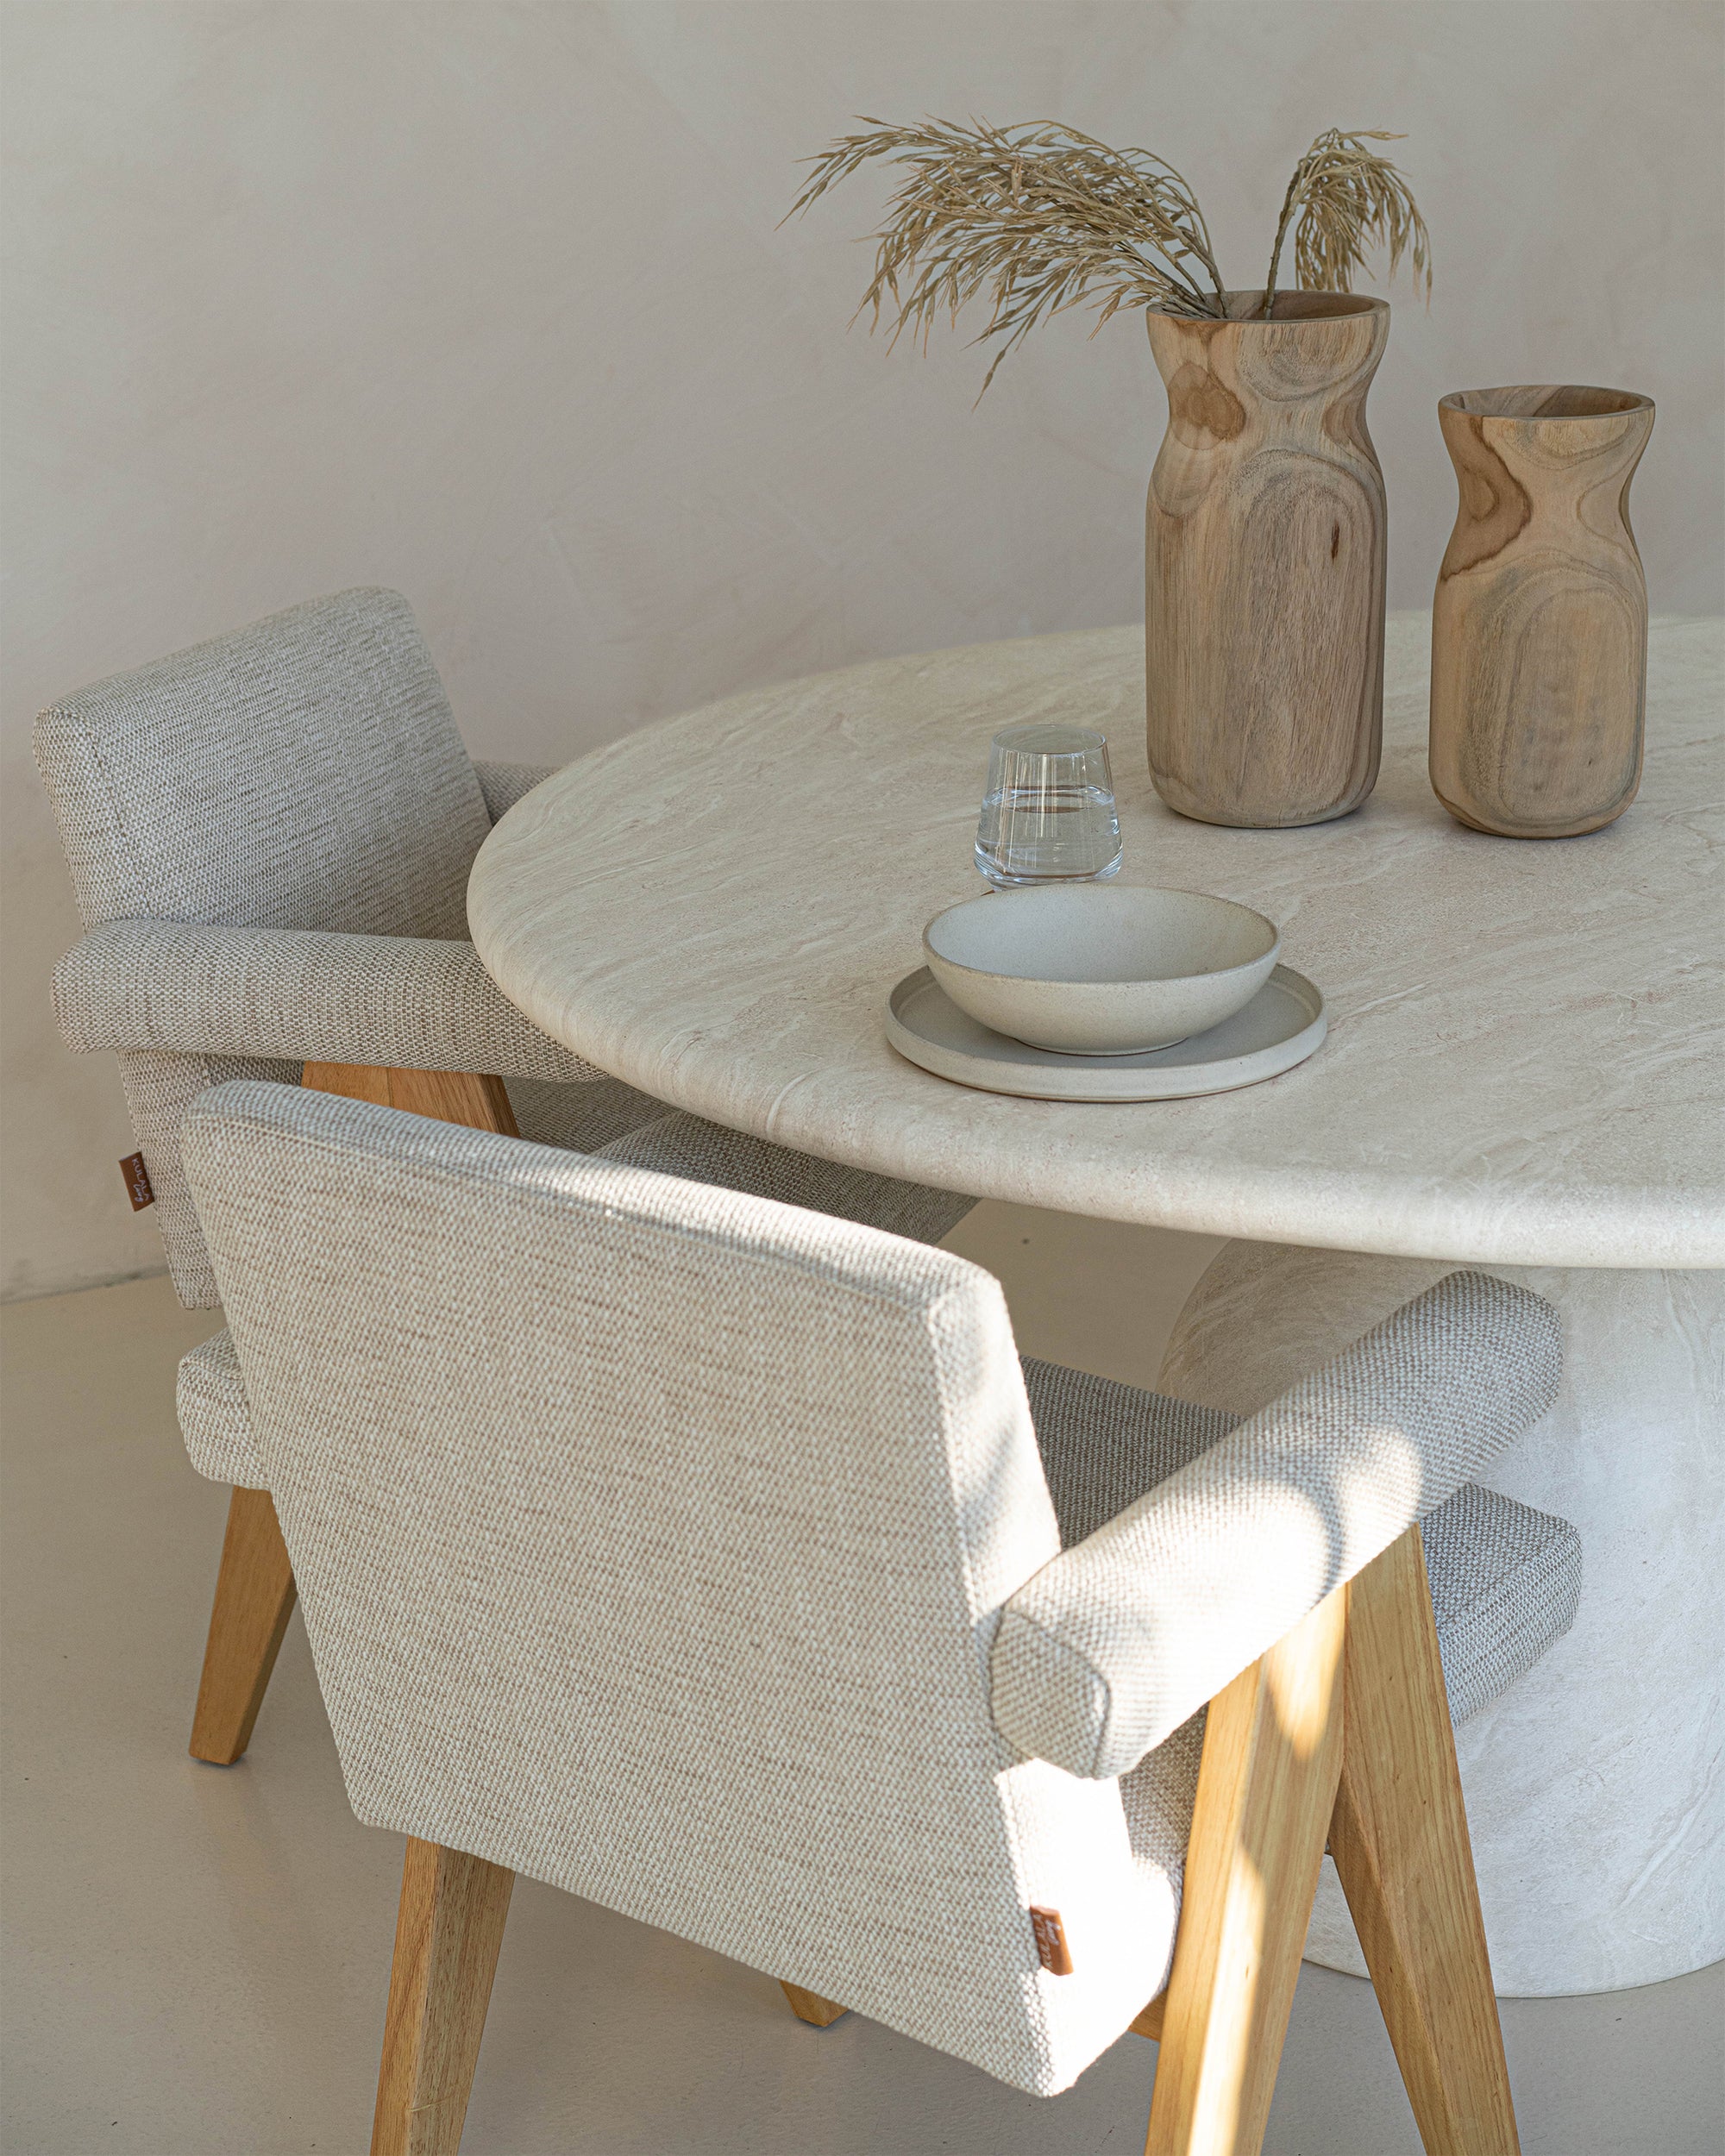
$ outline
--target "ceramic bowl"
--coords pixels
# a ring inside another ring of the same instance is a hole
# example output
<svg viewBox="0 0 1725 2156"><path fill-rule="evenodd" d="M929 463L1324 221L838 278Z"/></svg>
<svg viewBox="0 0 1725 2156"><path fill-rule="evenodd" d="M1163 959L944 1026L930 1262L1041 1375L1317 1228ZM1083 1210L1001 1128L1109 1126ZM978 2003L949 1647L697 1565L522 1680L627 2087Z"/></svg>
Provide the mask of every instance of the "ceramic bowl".
<svg viewBox="0 0 1725 2156"><path fill-rule="evenodd" d="M1168 1046L1221 1023L1251 1000L1276 962L1281 940L1274 923L1242 905L1201 893L1076 883L988 894L949 907L928 923L923 938L929 965L944 991L962 1011L992 1030L1041 1048L1076 1055L1123 1054Z"/></svg>

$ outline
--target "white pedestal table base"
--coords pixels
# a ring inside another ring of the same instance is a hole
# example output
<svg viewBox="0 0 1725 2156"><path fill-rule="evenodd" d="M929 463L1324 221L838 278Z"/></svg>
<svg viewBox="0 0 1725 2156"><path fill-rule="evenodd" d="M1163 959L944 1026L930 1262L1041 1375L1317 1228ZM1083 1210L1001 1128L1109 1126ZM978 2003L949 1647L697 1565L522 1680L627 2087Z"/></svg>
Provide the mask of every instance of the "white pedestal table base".
<svg viewBox="0 0 1725 2156"><path fill-rule="evenodd" d="M1504 1996L1540 1996L1622 1990L1665 1979L1725 1958L1725 1273L1490 1269L1553 1301L1565 1321L1565 1379L1552 1413L1481 1478L1493 1488L1574 1522L1583 1542L1584 1586L1576 1624L1535 1669L1456 1733L1496 1986ZM1159 1385L1168 1394L1249 1413L1449 1269L1448 1263L1237 1242L1226 1246L1189 1296L1166 1352ZM1361 1976L1365 1968L1333 1868L1326 1858L1307 1958Z"/></svg>

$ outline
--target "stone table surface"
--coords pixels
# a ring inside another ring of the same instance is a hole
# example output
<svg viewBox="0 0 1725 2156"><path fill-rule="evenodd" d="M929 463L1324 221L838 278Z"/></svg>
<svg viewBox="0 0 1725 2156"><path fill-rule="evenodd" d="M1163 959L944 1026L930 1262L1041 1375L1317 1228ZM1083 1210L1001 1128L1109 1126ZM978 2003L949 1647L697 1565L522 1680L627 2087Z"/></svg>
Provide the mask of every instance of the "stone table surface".
<svg viewBox="0 0 1725 2156"><path fill-rule="evenodd" d="M1294 831L1233 830L1181 819L1159 804L1145 768L1141 630L1082 631L906 657L748 693L646 728L570 765L507 813L480 849L469 887L470 926L480 958L514 1004L578 1054L674 1105L824 1156L969 1192L1077 1213L1281 1243L1510 1265L1631 1268L1725 1266L1725 1056L1721 1056L1722 631L1714 620L1656 620L1650 638L1647 767L1640 799L1602 833L1544 843L1497 839L1457 825L1432 795L1424 768L1429 621L1414 613L1389 619L1383 774L1371 800L1345 820ZM981 889L970 852L991 733L1030 718L1095 724L1109 734L1125 845L1122 881L1206 889L1247 902L1281 924L1284 958L1324 990L1331 1032L1310 1062L1265 1084L1201 1099L1115 1106L1009 1100L945 1082L896 1056L882 1031L888 990L921 962L920 928L937 909Z"/></svg>

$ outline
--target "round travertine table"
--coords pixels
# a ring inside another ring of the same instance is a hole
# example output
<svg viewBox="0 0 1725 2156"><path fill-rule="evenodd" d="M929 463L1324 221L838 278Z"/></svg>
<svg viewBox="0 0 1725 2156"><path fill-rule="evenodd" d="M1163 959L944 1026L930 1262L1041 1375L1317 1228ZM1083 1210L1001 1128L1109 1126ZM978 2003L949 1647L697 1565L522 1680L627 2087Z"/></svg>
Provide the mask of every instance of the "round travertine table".
<svg viewBox="0 0 1725 2156"><path fill-rule="evenodd" d="M1141 632L1085 632L905 658L747 693L649 728L572 764L508 812L479 853L468 893L474 944L504 993L570 1050L675 1106L827 1157L988 1196L1236 1238L1183 1313L1164 1373L1167 1388L1246 1408L1456 1262L1513 1271L1558 1302L1567 1326L1565 1393L1547 1420L1494 1466L1492 1484L1577 1522L1586 1575L1578 1623L1539 1666L1457 1733L1498 1986L1520 1995L1621 1989L1725 1956L1725 1789L1720 1779L1725 1426L1725 1069L1720 1049L1721 633L1708 621L1658 621L1651 636L1647 775L1639 800L1615 825L1578 840L1518 843L1466 830L1441 810L1425 779L1427 617L1390 620L1383 773L1375 795L1344 821L1291 831L1239 831L1179 819L1157 801L1144 766ZM923 921L979 887L969 852L991 732L1032 717L1081 720L1110 734L1125 843L1124 881L1207 889L1245 900L1282 924L1284 957L1326 992L1331 1033L1314 1058L1276 1080L1225 1095L1125 1106L1051 1103L982 1094L933 1077L894 1054L881 1025L888 990L919 961ZM1333 1882L1325 1883L1310 1951L1338 1965L1362 1967Z"/></svg>

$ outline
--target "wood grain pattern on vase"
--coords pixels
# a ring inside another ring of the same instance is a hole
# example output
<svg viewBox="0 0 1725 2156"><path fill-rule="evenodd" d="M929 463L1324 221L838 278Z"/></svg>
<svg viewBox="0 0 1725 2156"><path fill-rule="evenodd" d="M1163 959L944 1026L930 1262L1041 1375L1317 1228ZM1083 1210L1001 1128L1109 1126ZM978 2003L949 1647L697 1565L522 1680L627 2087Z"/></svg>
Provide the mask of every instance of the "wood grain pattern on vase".
<svg viewBox="0 0 1725 2156"><path fill-rule="evenodd" d="M1439 401L1440 424L1458 475L1458 517L1439 574L1433 608L1429 752L1433 789L1456 819L1481 831L1516 837L1566 837L1598 829L1622 813L1639 789L1642 756L1647 624L1646 583L1628 514L1628 491L1654 422L1653 401L1633 392L1577 385L1534 385L1458 392Z"/></svg>
<svg viewBox="0 0 1725 2156"><path fill-rule="evenodd" d="M1278 294L1270 319L1258 317L1261 292L1230 292L1226 321L1146 312L1150 348L1169 395L1169 425L1151 478L1146 517L1146 700L1149 767L1158 793L1178 813L1210 823L1264 829L1312 824L1347 814L1368 796L1377 778L1381 740L1387 521L1383 480L1365 422L1365 398L1389 334L1388 303L1355 294L1300 291Z"/></svg>

